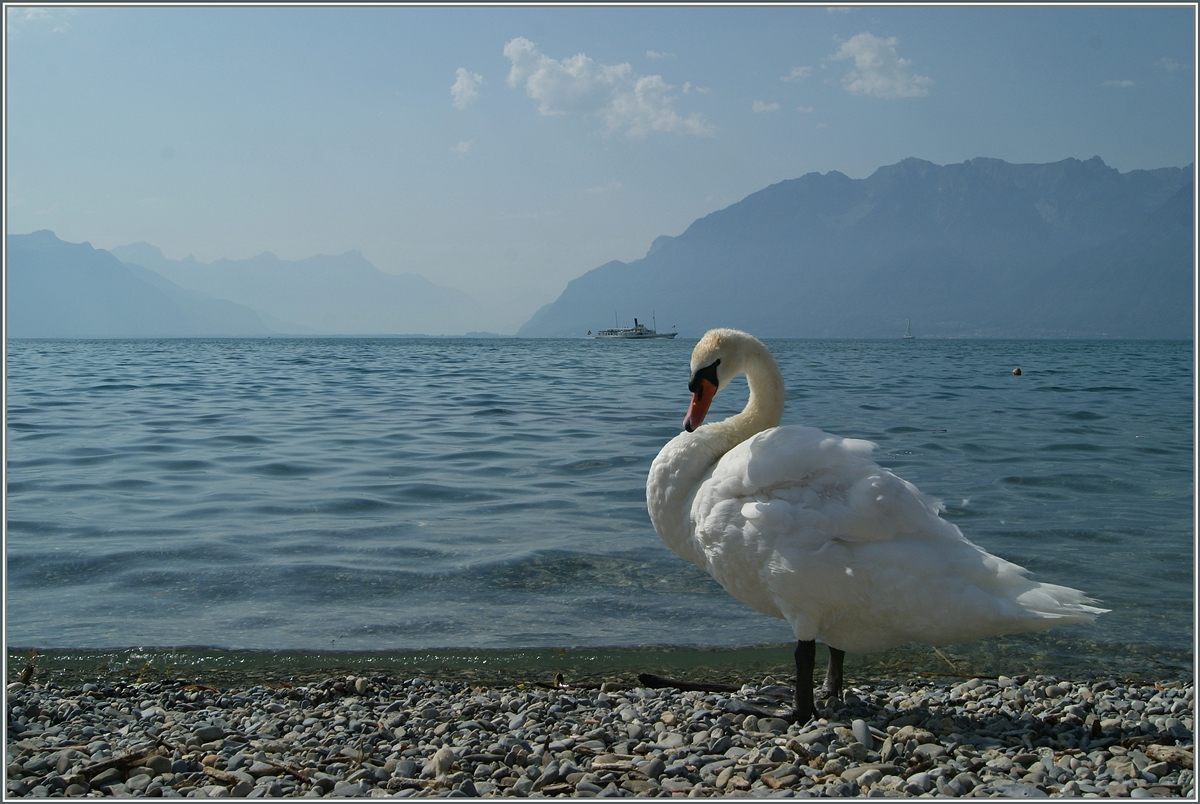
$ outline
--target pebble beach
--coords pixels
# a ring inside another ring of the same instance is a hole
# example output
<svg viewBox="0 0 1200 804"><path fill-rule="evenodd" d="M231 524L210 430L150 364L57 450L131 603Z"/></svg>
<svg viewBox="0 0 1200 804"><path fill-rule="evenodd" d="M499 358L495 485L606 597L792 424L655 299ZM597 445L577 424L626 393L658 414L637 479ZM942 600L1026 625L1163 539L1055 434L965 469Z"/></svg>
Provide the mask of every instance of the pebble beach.
<svg viewBox="0 0 1200 804"><path fill-rule="evenodd" d="M849 685L842 699L827 703L814 721L797 726L771 714L786 711L792 688L772 678L717 692L608 683L585 689L564 684L492 686L420 678L340 677L293 686L286 684L223 689L163 679L144 683L9 683L7 687L6 793L8 797L738 797L761 798L825 796L908 797L1194 797L1194 687L1191 681L1125 683L1112 679L1073 682L1040 675L1032 677L929 679Z"/></svg>

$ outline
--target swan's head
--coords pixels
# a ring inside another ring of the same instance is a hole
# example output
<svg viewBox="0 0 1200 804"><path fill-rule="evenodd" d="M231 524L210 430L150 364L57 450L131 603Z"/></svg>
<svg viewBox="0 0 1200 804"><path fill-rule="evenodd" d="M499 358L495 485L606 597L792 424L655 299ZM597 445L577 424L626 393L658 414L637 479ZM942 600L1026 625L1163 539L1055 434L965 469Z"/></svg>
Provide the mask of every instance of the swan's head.
<svg viewBox="0 0 1200 804"><path fill-rule="evenodd" d="M688 387L692 394L692 399L683 423L684 430L691 432L701 425L717 391L727 386L734 377L745 371L746 362L750 354L759 354L767 351L762 343L749 334L734 329L715 329L707 332L694 347L690 363L691 371Z"/></svg>

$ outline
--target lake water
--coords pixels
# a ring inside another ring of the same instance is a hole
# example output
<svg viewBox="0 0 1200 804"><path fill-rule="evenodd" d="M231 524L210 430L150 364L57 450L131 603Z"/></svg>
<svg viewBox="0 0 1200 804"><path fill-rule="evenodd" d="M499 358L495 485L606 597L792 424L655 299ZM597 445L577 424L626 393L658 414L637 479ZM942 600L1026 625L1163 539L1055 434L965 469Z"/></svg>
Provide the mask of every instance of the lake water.
<svg viewBox="0 0 1200 804"><path fill-rule="evenodd" d="M393 339L249 339L241 340L9 341L7 373L7 646L70 649L200 646L230 650L316 652L637 648L666 645L728 648L790 642L787 625L747 609L659 542L644 507L645 474L660 447L678 432L687 403L689 341ZM1128 666L1190 668L1194 635L1193 345L1189 342L915 340L897 341L770 341L789 389L785 420L879 443L875 459L946 503L946 513L976 544L1030 569L1036 578L1081 588L1113 610L1097 623L962 650L1035 650L1047 669L1082 667L1117 656ZM709 420L740 410L747 392L741 379L715 401Z"/></svg>

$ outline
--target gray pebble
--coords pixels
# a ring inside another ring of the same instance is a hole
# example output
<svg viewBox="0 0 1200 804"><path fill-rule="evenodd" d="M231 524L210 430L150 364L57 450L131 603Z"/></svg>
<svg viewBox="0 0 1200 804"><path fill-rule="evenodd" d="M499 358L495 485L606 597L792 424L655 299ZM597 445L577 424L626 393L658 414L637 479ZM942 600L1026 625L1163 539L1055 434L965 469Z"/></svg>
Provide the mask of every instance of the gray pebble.
<svg viewBox="0 0 1200 804"><path fill-rule="evenodd" d="M781 733L786 732L790 724L787 721L780 718L768 718L759 718L759 730L766 732Z"/></svg>
<svg viewBox="0 0 1200 804"><path fill-rule="evenodd" d="M209 725L204 725L193 731L193 736L198 743L203 744L223 739L225 735L225 730L219 726Z"/></svg>
<svg viewBox="0 0 1200 804"><path fill-rule="evenodd" d="M922 772L911 775L908 779L909 785L917 788L922 792L928 792L933 786L933 781L929 774L925 772Z"/></svg>
<svg viewBox="0 0 1200 804"><path fill-rule="evenodd" d="M124 775L119 768L109 768L102 771L90 779L90 785L94 788L98 788L124 781Z"/></svg>
<svg viewBox="0 0 1200 804"><path fill-rule="evenodd" d="M946 754L946 748L937 743L925 743L917 746L913 753L918 756L925 757L925 758L935 760Z"/></svg>
<svg viewBox="0 0 1200 804"><path fill-rule="evenodd" d="M662 775L666 768L665 764L661 757L655 756L643 765L639 767L640 772L649 778L657 778Z"/></svg>
<svg viewBox="0 0 1200 804"><path fill-rule="evenodd" d="M1033 785L1022 783L1007 783L999 785L995 788L999 795L1006 798L1045 798L1049 795L1037 787Z"/></svg>
<svg viewBox="0 0 1200 804"><path fill-rule="evenodd" d="M869 749L874 748L874 738L870 731L869 725L863 719L854 719L851 725L851 730L855 738Z"/></svg>
<svg viewBox="0 0 1200 804"><path fill-rule="evenodd" d="M130 777L126 782L127 789L133 792L142 792L148 787L151 781L151 776L147 774L138 775Z"/></svg>

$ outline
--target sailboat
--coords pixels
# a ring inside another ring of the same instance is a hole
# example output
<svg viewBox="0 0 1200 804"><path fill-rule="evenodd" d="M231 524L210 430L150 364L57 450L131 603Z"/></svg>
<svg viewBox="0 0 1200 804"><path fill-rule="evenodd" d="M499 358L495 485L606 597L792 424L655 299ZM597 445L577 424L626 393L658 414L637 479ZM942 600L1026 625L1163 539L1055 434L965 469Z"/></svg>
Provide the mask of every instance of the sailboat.
<svg viewBox="0 0 1200 804"><path fill-rule="evenodd" d="M911 319L906 319L907 324L905 333L903 334L902 338L907 339L913 339L914 337L911 331Z"/></svg>

